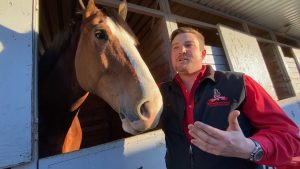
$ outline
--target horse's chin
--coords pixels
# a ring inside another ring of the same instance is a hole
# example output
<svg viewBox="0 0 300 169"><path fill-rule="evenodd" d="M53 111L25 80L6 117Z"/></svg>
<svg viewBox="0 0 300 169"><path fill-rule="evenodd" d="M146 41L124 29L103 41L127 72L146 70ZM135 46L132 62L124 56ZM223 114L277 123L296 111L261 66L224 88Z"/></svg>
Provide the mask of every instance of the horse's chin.
<svg viewBox="0 0 300 169"><path fill-rule="evenodd" d="M122 122L122 127L124 131L133 135L136 135L141 133L147 130L149 129L142 128L144 129L139 128L138 130L135 126L134 128L134 125L129 122L127 118L125 118L121 120Z"/></svg>

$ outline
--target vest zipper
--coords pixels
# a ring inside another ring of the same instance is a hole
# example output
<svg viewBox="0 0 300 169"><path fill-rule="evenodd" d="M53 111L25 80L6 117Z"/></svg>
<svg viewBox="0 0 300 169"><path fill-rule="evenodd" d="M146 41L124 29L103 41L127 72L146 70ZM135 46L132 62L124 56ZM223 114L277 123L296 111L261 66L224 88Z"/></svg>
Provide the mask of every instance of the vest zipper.
<svg viewBox="0 0 300 169"><path fill-rule="evenodd" d="M190 145L189 148L189 153L191 164L191 169L195 168L194 167L193 164L193 154L192 145Z"/></svg>

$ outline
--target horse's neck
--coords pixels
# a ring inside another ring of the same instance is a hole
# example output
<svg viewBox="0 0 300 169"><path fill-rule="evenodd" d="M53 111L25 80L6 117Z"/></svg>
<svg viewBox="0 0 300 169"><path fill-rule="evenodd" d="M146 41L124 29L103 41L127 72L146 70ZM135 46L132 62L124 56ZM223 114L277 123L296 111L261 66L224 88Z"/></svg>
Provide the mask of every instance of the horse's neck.
<svg viewBox="0 0 300 169"><path fill-rule="evenodd" d="M40 97L40 103L47 107L47 109L52 108L60 108L63 110L69 110L73 103L74 103L84 95L87 94L80 86L77 80L75 70L75 56L79 35L78 29L74 29L76 30L71 34L73 35L69 43L63 53L59 53L59 56L52 56L46 53L44 60L41 60L41 63L45 62L50 61L51 68L44 68L45 72L41 72L40 81L40 91L39 89ZM41 64L44 66L47 64ZM53 57L55 58L48 58Z"/></svg>

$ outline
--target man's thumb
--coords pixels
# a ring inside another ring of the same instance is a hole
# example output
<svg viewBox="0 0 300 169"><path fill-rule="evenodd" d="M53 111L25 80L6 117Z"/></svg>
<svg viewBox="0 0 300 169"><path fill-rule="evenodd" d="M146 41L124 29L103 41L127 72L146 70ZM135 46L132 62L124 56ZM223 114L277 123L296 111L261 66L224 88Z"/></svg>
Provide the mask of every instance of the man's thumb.
<svg viewBox="0 0 300 169"><path fill-rule="evenodd" d="M240 111L236 110L235 110L231 112L230 113L228 118L229 126L227 130L228 131L232 131L232 130L234 131L241 130L240 125L239 127L238 119L237 119L240 114Z"/></svg>

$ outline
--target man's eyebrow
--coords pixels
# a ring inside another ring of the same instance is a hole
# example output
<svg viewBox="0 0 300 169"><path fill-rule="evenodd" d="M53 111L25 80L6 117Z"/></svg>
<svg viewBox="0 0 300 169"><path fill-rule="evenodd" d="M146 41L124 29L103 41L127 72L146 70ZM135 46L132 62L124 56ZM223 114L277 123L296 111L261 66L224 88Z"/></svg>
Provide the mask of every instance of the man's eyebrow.
<svg viewBox="0 0 300 169"><path fill-rule="evenodd" d="M185 41L184 44L191 43L196 43L193 41L187 40L189 41ZM179 43L179 42L175 42L170 45L173 46L180 44Z"/></svg>
<svg viewBox="0 0 300 169"><path fill-rule="evenodd" d="M185 43L196 43L193 41L185 41Z"/></svg>
<svg viewBox="0 0 300 169"><path fill-rule="evenodd" d="M171 44L172 46L177 45L180 43L176 42Z"/></svg>

